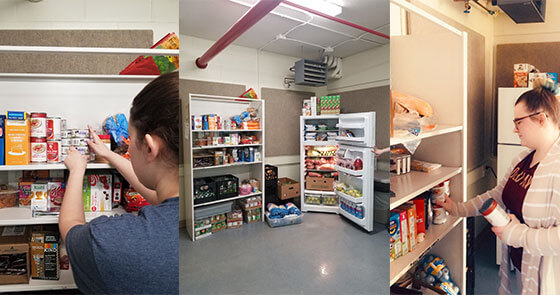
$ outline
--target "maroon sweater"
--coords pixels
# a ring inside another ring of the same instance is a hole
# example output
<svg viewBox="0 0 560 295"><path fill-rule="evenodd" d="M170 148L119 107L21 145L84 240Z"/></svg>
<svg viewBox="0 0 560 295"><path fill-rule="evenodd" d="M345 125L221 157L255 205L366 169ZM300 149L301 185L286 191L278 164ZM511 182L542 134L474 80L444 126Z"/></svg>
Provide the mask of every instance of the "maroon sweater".
<svg viewBox="0 0 560 295"><path fill-rule="evenodd" d="M502 198L504 203L511 213L515 215L520 222L524 223L522 211L523 203L528 189L530 185L535 171L539 163L536 164L532 167L530 167L535 151L534 151L517 164L517 165L512 171L510 176L502 192ZM510 254L510 258L515 267L521 272L521 264L523 252L523 248L515 248L508 246Z"/></svg>

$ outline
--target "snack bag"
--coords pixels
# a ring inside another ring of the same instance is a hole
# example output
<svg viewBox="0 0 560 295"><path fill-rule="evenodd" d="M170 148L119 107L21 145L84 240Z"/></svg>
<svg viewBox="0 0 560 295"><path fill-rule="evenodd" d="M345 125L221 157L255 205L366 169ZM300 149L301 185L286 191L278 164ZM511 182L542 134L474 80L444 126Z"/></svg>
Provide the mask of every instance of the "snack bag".
<svg viewBox="0 0 560 295"><path fill-rule="evenodd" d="M136 59L123 70L119 73L122 75L158 75L167 73L179 69L179 61L178 56L141 56ZM179 49L179 39L175 33L170 33L165 36L150 48L155 49Z"/></svg>
<svg viewBox="0 0 560 295"><path fill-rule="evenodd" d="M253 88L249 88L248 90L239 96L240 97L250 98L254 99L258 99L257 93L255 92Z"/></svg>

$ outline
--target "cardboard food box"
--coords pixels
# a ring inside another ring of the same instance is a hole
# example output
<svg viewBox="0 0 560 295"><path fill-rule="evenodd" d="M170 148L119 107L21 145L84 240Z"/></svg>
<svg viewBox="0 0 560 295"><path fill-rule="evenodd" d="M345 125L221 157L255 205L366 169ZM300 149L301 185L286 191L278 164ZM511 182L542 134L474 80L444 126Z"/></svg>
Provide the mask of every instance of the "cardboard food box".
<svg viewBox="0 0 560 295"><path fill-rule="evenodd" d="M112 211L112 175L109 173L97 173L89 172L84 176L83 187L83 197L84 211L87 212Z"/></svg>
<svg viewBox="0 0 560 295"><path fill-rule="evenodd" d="M25 170L27 171L23 171L23 179L37 180L39 179L43 180L47 180L49 178L51 173L55 174L58 173L57 170L50 171L48 170ZM60 178L64 178L63 174ZM58 172L63 172L62 170Z"/></svg>
<svg viewBox="0 0 560 295"><path fill-rule="evenodd" d="M538 78L544 79L546 80L548 78L547 73L529 73L528 78L528 87L533 87L533 82Z"/></svg>
<svg viewBox="0 0 560 295"><path fill-rule="evenodd" d="M300 183L296 181L289 178L279 178L278 181L277 185L278 191L278 195L279 199L283 200L295 198L300 196Z"/></svg>
<svg viewBox="0 0 560 295"><path fill-rule="evenodd" d="M64 195L66 188L66 184L63 179L53 179L48 182L48 189L47 193L48 197L48 207L49 211L53 211L58 210L61 206Z"/></svg>
<svg viewBox="0 0 560 295"><path fill-rule="evenodd" d="M399 214L399 218L401 234L402 252L402 256L406 255L409 251L409 243L408 239L409 235L408 230L407 212L404 210L397 209Z"/></svg>
<svg viewBox="0 0 560 295"><path fill-rule="evenodd" d="M255 209L243 211L245 212L244 216L244 221L247 223L251 223L259 221L263 220L262 219L262 212L261 208L257 208Z"/></svg>
<svg viewBox="0 0 560 295"><path fill-rule="evenodd" d="M30 132L28 120L5 120L5 165L28 165L30 160Z"/></svg>
<svg viewBox="0 0 560 295"><path fill-rule="evenodd" d="M308 176L305 178L306 184L305 182L305 187L307 190L328 191L333 191L334 189L334 178L330 178L312 177Z"/></svg>
<svg viewBox="0 0 560 295"><path fill-rule="evenodd" d="M547 78L552 80L554 83L555 84L559 83L558 82L558 73L549 72L548 74L547 72Z"/></svg>
<svg viewBox="0 0 560 295"><path fill-rule="evenodd" d="M409 246L409 250L412 251L414 250L417 243L417 239L416 218L416 213L415 206L416 205L407 203L407 204L402 205L403 210L405 210L407 214L408 235Z"/></svg>
<svg viewBox="0 0 560 295"><path fill-rule="evenodd" d="M243 214L241 210L235 210L231 212L228 212L227 215L227 227L228 229L233 228L241 228L243 224Z"/></svg>
<svg viewBox="0 0 560 295"><path fill-rule="evenodd" d="M25 206L30 206L31 204L32 190L33 179L21 179L21 177L18 184L19 190L19 205L20 207Z"/></svg>
<svg viewBox="0 0 560 295"><path fill-rule="evenodd" d="M0 227L0 263L3 267L0 268L0 285L9 284L25 284L29 282L30 274L29 234L29 228L24 226L8 226L6 227Z"/></svg>
<svg viewBox="0 0 560 295"><path fill-rule="evenodd" d="M423 240L426 232L425 223L426 222L425 217L425 208L424 199L423 197L419 197L412 200L415 206L416 212L416 223L417 237L417 241L419 241ZM424 235L421 238L420 235Z"/></svg>
<svg viewBox="0 0 560 295"><path fill-rule="evenodd" d="M34 228L31 234L31 238L30 245L32 261L31 262L31 277L34 279L53 280L57 280L60 278L59 253L59 236L57 232L44 229L40 226Z"/></svg>
<svg viewBox="0 0 560 295"><path fill-rule="evenodd" d="M400 235L400 226L399 213L392 211L390 214L389 232L390 238L390 255L391 261L395 260L402 255L402 247Z"/></svg>
<svg viewBox="0 0 560 295"><path fill-rule="evenodd" d="M0 115L0 165L5 165L5 122L6 116L4 115Z"/></svg>
<svg viewBox="0 0 560 295"><path fill-rule="evenodd" d="M31 207L32 211L47 211L48 209L48 182L44 181L38 181L31 184Z"/></svg>
<svg viewBox="0 0 560 295"><path fill-rule="evenodd" d="M18 204L19 190L14 188L2 185L1 187L0 185L0 208L13 207L17 207Z"/></svg>
<svg viewBox="0 0 560 295"><path fill-rule="evenodd" d="M341 96L338 95L334 96L323 96L321 97L319 102L320 108L320 113L321 115L332 114L340 114L340 97Z"/></svg>

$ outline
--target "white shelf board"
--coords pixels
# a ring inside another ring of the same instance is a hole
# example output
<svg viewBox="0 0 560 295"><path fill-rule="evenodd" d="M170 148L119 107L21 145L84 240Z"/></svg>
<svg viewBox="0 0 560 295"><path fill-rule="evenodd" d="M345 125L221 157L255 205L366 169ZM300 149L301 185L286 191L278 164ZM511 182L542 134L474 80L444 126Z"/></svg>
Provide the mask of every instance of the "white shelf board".
<svg viewBox="0 0 560 295"><path fill-rule="evenodd" d="M231 164L223 165L218 165L205 167L201 167L193 168L194 171L200 170L204 170L221 168L225 168L232 167L250 165L261 164L264 162L260 161L256 162L256 161L254 162L243 162Z"/></svg>
<svg viewBox="0 0 560 295"><path fill-rule="evenodd" d="M339 124L339 129L363 129L365 128L364 124L357 123L355 124Z"/></svg>
<svg viewBox="0 0 560 295"><path fill-rule="evenodd" d="M335 156L313 156L305 155L306 158L328 158L337 157Z"/></svg>
<svg viewBox="0 0 560 295"><path fill-rule="evenodd" d="M303 144L305 146L338 146L338 142L336 141L304 141Z"/></svg>
<svg viewBox="0 0 560 295"><path fill-rule="evenodd" d="M0 53L53 53L76 54L123 54L169 56L179 56L179 50L175 49L156 49L134 48L115 48L93 47L65 47L43 46L0 46Z"/></svg>
<svg viewBox="0 0 560 295"><path fill-rule="evenodd" d="M213 95L195 94L191 94L191 100L202 100L206 101L209 100L214 101L233 102L233 103L237 102L246 104L247 103L255 102L259 103L263 101L260 99L254 99L242 97L217 96Z"/></svg>
<svg viewBox="0 0 560 295"><path fill-rule="evenodd" d="M340 197L353 203L358 204L362 204L364 199L364 197L356 198L346 194L340 191L336 191L336 194Z"/></svg>
<svg viewBox="0 0 560 295"><path fill-rule="evenodd" d="M40 164L18 165L0 165L0 171L10 171L33 170L65 170L67 169L64 163L51 164L45 163L47 164ZM87 163L87 169L110 169L114 168L111 165L103 163Z"/></svg>
<svg viewBox="0 0 560 295"><path fill-rule="evenodd" d="M226 133L245 132L261 132L264 130L260 129L239 129L235 130L192 130L193 133L198 133L198 132L202 133L206 132L210 133L211 132L216 133L221 132Z"/></svg>
<svg viewBox="0 0 560 295"><path fill-rule="evenodd" d="M30 279L29 284L16 284L0 285L0 293L9 292L37 291L48 290L75 289L77 289L71 270L60 270L60 280L44 280Z"/></svg>
<svg viewBox="0 0 560 295"><path fill-rule="evenodd" d="M423 139L439 135L455 132L463 130L463 126L459 125L437 125L433 130L421 132L418 136L415 136L410 134L406 136L400 137L394 137L390 138L390 144L391 146L408 142L420 139Z"/></svg>
<svg viewBox="0 0 560 295"><path fill-rule="evenodd" d="M390 182L391 189L396 195L390 199L390 210L395 208L442 182L460 173L461 173L462 167L441 167L431 172L426 172L414 171L401 175L391 175Z"/></svg>
<svg viewBox="0 0 560 295"><path fill-rule="evenodd" d="M339 115L319 115L317 116L300 116L305 120L309 120L326 119L339 119Z"/></svg>
<svg viewBox="0 0 560 295"><path fill-rule="evenodd" d="M342 172L349 175L357 177L362 177L364 171L362 170L354 170L341 167L342 166L335 165L335 169L340 172Z"/></svg>
<svg viewBox="0 0 560 295"><path fill-rule="evenodd" d="M309 190L304 190L304 193L314 194L331 195L335 195L337 194L333 191L325 191Z"/></svg>
<svg viewBox="0 0 560 295"><path fill-rule="evenodd" d="M335 138L339 141L359 142L361 142L365 141L365 138L363 137L352 137L338 136Z"/></svg>
<svg viewBox="0 0 560 295"><path fill-rule="evenodd" d="M58 224L58 216L52 216L32 217L32 213L30 207L14 207L12 208L4 208L0 209L0 226L21 225L49 224ZM119 207L107 212L85 212L86 223L97 217L102 216L111 216L117 214L123 214L127 213L123 208Z"/></svg>
<svg viewBox="0 0 560 295"><path fill-rule="evenodd" d="M366 223L366 219L364 218L360 219L353 215L340 208L339 213L340 211L340 214L349 219L355 223L363 227Z"/></svg>
<svg viewBox="0 0 560 295"><path fill-rule="evenodd" d="M223 145L209 146L193 147L192 150L200 150L208 149L227 148L245 147L249 147L262 146L262 144L243 144L239 145Z"/></svg>
<svg viewBox="0 0 560 295"><path fill-rule="evenodd" d="M338 214L339 213L339 209L338 206L315 205L310 204L305 204L301 207L303 207L304 211L322 212L325 213L334 213Z"/></svg>
<svg viewBox="0 0 560 295"><path fill-rule="evenodd" d="M239 195L234 197L223 199L205 203L199 204L194 205L195 208L203 206L205 206L220 203L234 200L251 197L255 196L262 195L262 192L256 192L258 193L254 193L246 195Z"/></svg>
<svg viewBox="0 0 560 295"><path fill-rule="evenodd" d="M427 231L424 241L416 245L413 251L408 253L405 255L398 258L394 261L390 263L390 285L392 285L414 265L431 247L446 235L461 222L462 218L449 215L446 223L441 225L436 225L432 224Z"/></svg>
<svg viewBox="0 0 560 295"><path fill-rule="evenodd" d="M317 133L334 132L339 132L339 129L328 129L324 130L304 130L305 132L309 132L313 133L313 132Z"/></svg>
<svg viewBox="0 0 560 295"><path fill-rule="evenodd" d="M113 80L117 79L122 80L152 80L159 76L155 75L116 75L100 74L60 74L26 73L0 73L0 79L6 79L10 78L21 79L58 79L81 80Z"/></svg>

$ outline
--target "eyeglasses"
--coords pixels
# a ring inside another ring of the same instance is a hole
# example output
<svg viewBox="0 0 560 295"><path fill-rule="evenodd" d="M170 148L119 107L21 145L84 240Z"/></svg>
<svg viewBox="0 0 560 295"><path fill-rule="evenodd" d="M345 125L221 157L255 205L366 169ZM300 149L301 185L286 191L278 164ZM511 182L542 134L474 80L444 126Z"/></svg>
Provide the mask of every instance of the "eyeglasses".
<svg viewBox="0 0 560 295"><path fill-rule="evenodd" d="M518 118L513 119L513 122L516 127L519 126L519 125L521 122L523 120L530 117L541 114L543 112L538 112L525 116Z"/></svg>

